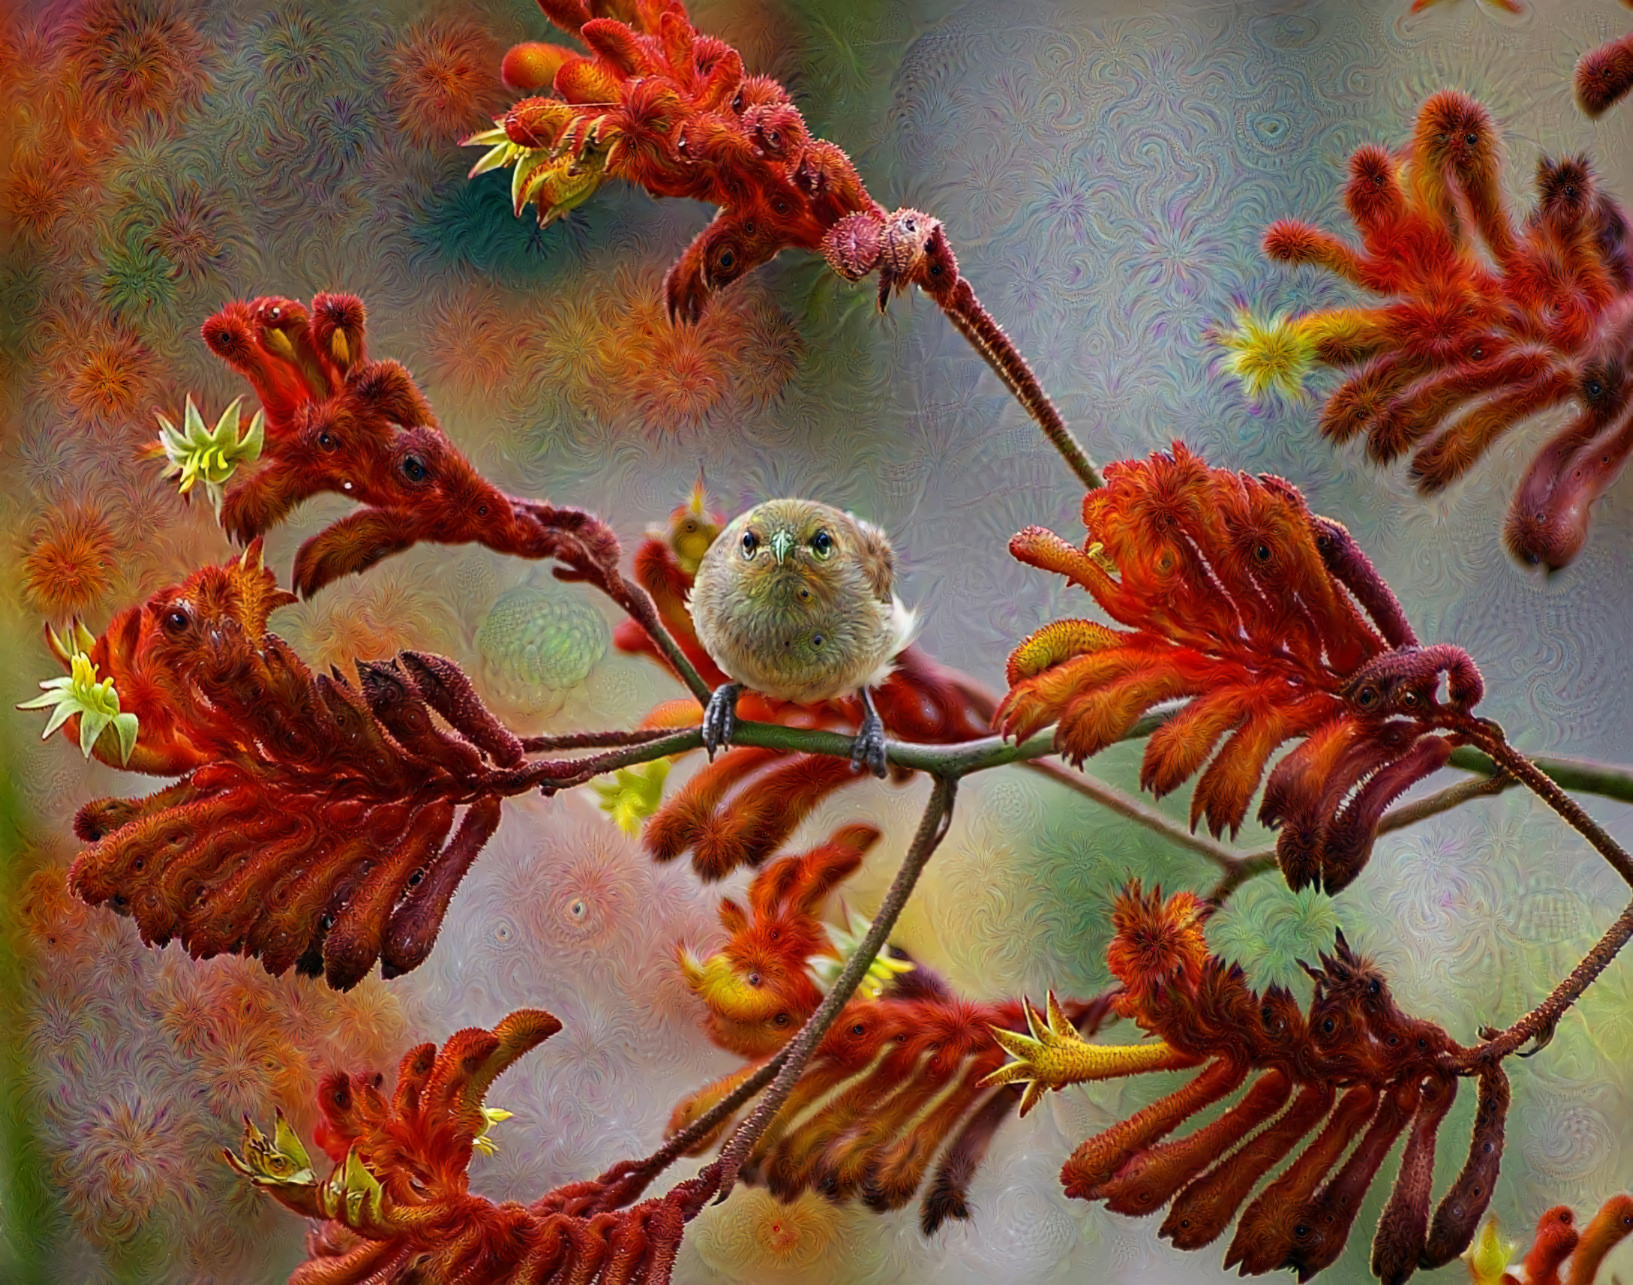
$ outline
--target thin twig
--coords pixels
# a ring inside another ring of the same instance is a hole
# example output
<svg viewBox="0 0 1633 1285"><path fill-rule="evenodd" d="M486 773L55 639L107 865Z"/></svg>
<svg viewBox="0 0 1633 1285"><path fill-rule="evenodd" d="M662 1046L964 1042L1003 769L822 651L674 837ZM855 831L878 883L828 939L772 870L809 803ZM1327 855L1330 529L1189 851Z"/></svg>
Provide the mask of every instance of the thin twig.
<svg viewBox="0 0 1633 1285"><path fill-rule="evenodd" d="M646 744L674 734L674 728L639 728L627 731L582 732L521 738L523 753L537 753L555 750L601 748L608 748Z"/></svg>
<svg viewBox="0 0 1633 1285"><path fill-rule="evenodd" d="M1071 789L1117 815L1155 832L1176 846L1197 853L1226 871L1230 871L1242 856L1208 837L1194 833L1138 799L1086 773L1070 769L1059 763L1038 759L1026 763L1027 767Z"/></svg>
<svg viewBox="0 0 1633 1285"><path fill-rule="evenodd" d="M1504 1058L1532 1039L1546 1044L1560 1018L1597 978L1633 936L1633 904L1631 902L1587 955L1544 1001L1505 1030L1456 1058L1456 1067L1466 1072L1477 1070L1480 1065Z"/></svg>
<svg viewBox="0 0 1633 1285"><path fill-rule="evenodd" d="M1549 776L1508 743L1501 730L1495 723L1485 719L1477 724L1477 742L1497 764L1517 778L1535 793L1570 825L1581 833L1629 885L1633 885L1633 858Z"/></svg>
<svg viewBox="0 0 1633 1285"><path fill-rule="evenodd" d="M654 601L644 588L627 577L613 575L604 582L596 581L597 585L625 610L645 631L662 652L671 667L700 703L706 707L713 691L703 679L664 624Z"/></svg>
<svg viewBox="0 0 1633 1285"><path fill-rule="evenodd" d="M1375 832L1381 834L1407 827L1456 807L1475 798L1495 795L1518 784L1517 780L1504 770L1495 770L1493 775L1460 782L1417 800L1400 806L1387 813L1380 821Z"/></svg>
<svg viewBox="0 0 1633 1285"><path fill-rule="evenodd" d="M785 1049L786 1059L770 1088L752 1113L733 1133L720 1153L720 1201L727 1199L752 1148L783 1106L827 1030L849 1000L894 927L922 871L948 830L957 786L955 777L938 776L917 832L869 930L818 1008Z"/></svg>
<svg viewBox="0 0 1633 1285"><path fill-rule="evenodd" d="M1087 490L1102 487L1103 479L1041 386L1026 360L964 281L948 295L936 299L951 322L986 361L1037 424Z"/></svg>
<svg viewBox="0 0 1633 1285"><path fill-rule="evenodd" d="M751 1098L771 1082L786 1060L791 1041L686 1128L667 1139L661 1147L643 1160L619 1162L599 1177L598 1183L618 1183L615 1208L637 1199L656 1176L727 1121Z"/></svg>

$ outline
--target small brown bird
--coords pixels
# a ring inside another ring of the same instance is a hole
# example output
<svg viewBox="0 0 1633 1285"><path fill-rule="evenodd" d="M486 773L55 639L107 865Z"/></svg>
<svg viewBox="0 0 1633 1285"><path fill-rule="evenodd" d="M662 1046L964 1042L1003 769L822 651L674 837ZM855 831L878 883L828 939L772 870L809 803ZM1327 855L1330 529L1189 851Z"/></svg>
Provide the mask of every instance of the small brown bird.
<svg viewBox="0 0 1633 1285"><path fill-rule="evenodd" d="M730 744L736 725L736 700L744 686L774 699L809 704L859 693L866 713L851 754L854 767L866 763L877 776L885 776L885 731L867 690L885 680L894 659L911 641L916 618L893 594L893 553L882 530L826 504L797 498L766 501L733 520L703 554L689 600L697 636L711 657L732 680L715 691L704 716L704 742L710 754Z"/></svg>

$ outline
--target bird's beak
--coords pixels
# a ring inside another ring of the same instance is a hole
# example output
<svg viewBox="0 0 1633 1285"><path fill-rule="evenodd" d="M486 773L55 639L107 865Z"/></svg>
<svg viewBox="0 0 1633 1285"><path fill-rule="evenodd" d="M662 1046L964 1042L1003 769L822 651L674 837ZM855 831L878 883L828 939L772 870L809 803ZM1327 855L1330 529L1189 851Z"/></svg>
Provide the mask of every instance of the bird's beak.
<svg viewBox="0 0 1633 1285"><path fill-rule="evenodd" d="M779 565L784 564L792 552L796 542L794 536L786 531L777 531L770 536L769 543L774 558Z"/></svg>

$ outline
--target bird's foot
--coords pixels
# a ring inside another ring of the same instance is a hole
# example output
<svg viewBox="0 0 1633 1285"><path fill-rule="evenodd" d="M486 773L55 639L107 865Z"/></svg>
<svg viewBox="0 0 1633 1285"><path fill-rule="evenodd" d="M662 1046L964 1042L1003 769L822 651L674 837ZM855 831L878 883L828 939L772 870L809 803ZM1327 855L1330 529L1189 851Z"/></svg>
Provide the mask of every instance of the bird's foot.
<svg viewBox="0 0 1633 1285"><path fill-rule="evenodd" d="M717 750L729 748L737 727L736 706L742 687L737 683L724 683L713 692L706 708L702 726L703 742L711 762Z"/></svg>
<svg viewBox="0 0 1633 1285"><path fill-rule="evenodd" d="M885 728L874 707L868 692L864 689L861 694L865 712L861 726L853 743L850 762L854 770L865 764L874 775L882 779L887 775Z"/></svg>

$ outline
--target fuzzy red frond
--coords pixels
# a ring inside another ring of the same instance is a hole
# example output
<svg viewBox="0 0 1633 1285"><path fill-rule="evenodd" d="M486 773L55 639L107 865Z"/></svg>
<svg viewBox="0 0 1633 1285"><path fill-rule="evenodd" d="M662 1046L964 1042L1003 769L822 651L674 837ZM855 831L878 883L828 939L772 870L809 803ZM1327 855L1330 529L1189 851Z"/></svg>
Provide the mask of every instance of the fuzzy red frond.
<svg viewBox="0 0 1633 1285"><path fill-rule="evenodd" d="M471 1029L455 1033L441 1049L425 1043L405 1055L389 1100L381 1091L379 1075L330 1074L320 1090L321 1135L338 1164L326 1179L318 1181L307 1153L282 1116L272 1139L247 1122L243 1157L225 1153L232 1168L294 1212L323 1224L308 1242L309 1260L294 1272L292 1281L352 1285L407 1273L480 1285L559 1277L584 1282L667 1282L685 1227L718 1187L709 1172L679 1184L661 1197L633 1204L651 1176L642 1164L621 1163L594 1180L555 1189L528 1205L493 1202L468 1191L467 1170L475 1143L503 1113L487 1111L482 1103L495 1077L562 1026L542 1010L520 1010L489 1030Z"/></svg>
<svg viewBox="0 0 1633 1285"><path fill-rule="evenodd" d="M1365 247L1360 250L1308 225L1278 220L1265 232L1265 252L1281 262L1316 264L1389 300L1369 313L1347 308L1311 313L1282 324L1324 362L1353 372L1325 402L1320 428L1337 442L1364 433L1370 458L1386 463L1412 450L1412 472L1422 491L1438 491L1463 476L1509 429L1569 400L1604 427L1608 412L1627 412L1633 388L1603 377L1602 365L1626 360L1625 303L1633 287L1625 212L1598 187L1585 157L1543 158L1537 167L1534 211L1516 224L1502 202L1498 133L1484 107L1459 91L1442 90L1423 102L1410 144L1399 158L1372 144L1352 155L1344 199ZM1559 485L1546 447L1532 468L1527 500L1517 495L1506 535L1515 556L1532 565L1564 566L1585 540L1589 507L1624 465L1629 450L1619 443L1590 467L1584 455L1573 484ZM1585 111L1597 116L1633 86L1633 38L1623 38L1585 56L1577 67L1577 92ZM1551 506L1537 493L1563 492Z"/></svg>
<svg viewBox="0 0 1633 1285"><path fill-rule="evenodd" d="M1421 648L1393 594L1341 524L1311 514L1298 490L1280 478L1213 469L1177 442L1171 453L1108 465L1105 486L1087 494L1083 508L1088 534L1081 549L1040 528L1029 528L1010 542L1017 559L1066 575L1127 630L1076 619L1053 622L1026 639L1009 658L1009 690L993 720L1001 734L1019 741L1053 723L1055 748L1077 764L1131 733L1142 716L1166 700L1189 701L1150 737L1142 765L1141 787L1163 795L1200 772L1191 806L1191 825L1205 819L1213 834L1239 829L1272 756L1284 743L1322 731L1352 746L1351 773L1338 785L1297 751L1274 774L1259 818L1283 830L1283 865L1295 887L1325 879L1330 891L1345 885L1364 864L1381 810L1413 783L1436 769L1465 732L1482 687L1472 661L1454 648ZM1449 702L1435 695L1443 675L1449 680ZM1379 721L1390 712L1406 722Z"/></svg>
<svg viewBox="0 0 1633 1285"><path fill-rule="evenodd" d="M490 147L471 173L515 166L513 196L517 212L530 203L546 223L587 200L609 175L636 184L655 196L701 200L719 207L718 216L684 251L663 282L669 316L687 324L698 322L713 296L787 248L819 251L835 271L852 282L879 273L881 309L892 295L914 283L935 297L961 327L991 327L959 269L939 220L911 208L888 214L870 196L847 155L836 144L813 137L787 91L769 77L746 75L741 55L722 41L697 33L680 3L632 6L581 23L580 4L551 5L551 21L586 40L588 56L562 58L553 75L554 99L526 98L497 122L503 128L473 136L469 144ZM531 87L538 87L542 66L555 64L560 51L530 43L515 49L505 62ZM1024 365L1001 334L971 337L1016 371Z"/></svg>
<svg viewBox="0 0 1633 1285"><path fill-rule="evenodd" d="M228 484L220 519L234 539L248 540L282 521L297 505L322 492L341 494L365 506L305 541L297 555L293 584L307 598L335 579L364 570L386 557L422 542L457 544L474 542L513 556L555 559L565 564L565 575L605 583L616 571L620 546L608 527L585 512L507 496L484 479L445 435L432 409L407 370L396 362L367 359L364 304L353 295L319 294L309 311L293 300L272 298L230 303L203 324L206 345L251 382L265 409L265 449L251 473Z"/></svg>
<svg viewBox="0 0 1633 1285"><path fill-rule="evenodd" d="M338 673L317 676L266 624L269 612L291 599L261 564L258 540L239 560L208 568L120 613L88 653L139 722L131 768L183 779L143 799L100 799L79 809L74 830L88 845L70 869L70 885L83 900L132 916L150 945L179 939L195 957L229 953L257 957L275 975L292 967L346 990L380 961L387 977L411 970L426 959L454 891L498 825L503 797L578 779L579 762L524 762L523 744L488 711L457 664L444 658L408 652L389 662L357 662L355 683Z"/></svg>
<svg viewBox="0 0 1633 1285"><path fill-rule="evenodd" d="M757 1143L740 1176L787 1202L812 1189L837 1202L857 1199L878 1212L905 1207L930 1179L921 1204L921 1226L930 1235L948 1218L968 1218L967 1187L1019 1091L1018 1086L985 1089L980 1082L1002 1064L1007 1056L991 1035L993 1027L1022 1034L1029 1026L1022 1004L977 1003L957 998L937 974L919 966L896 977L877 999L853 999L838 1015L782 1110ZM678 1105L671 1119L670 1133L676 1132L739 1079L739 1072ZM1064 1003L1062 1013L1087 1033L1106 1015L1105 1003Z"/></svg>
<svg viewBox="0 0 1633 1285"><path fill-rule="evenodd" d="M1107 967L1124 988L1115 1005L1120 1013L1130 1017L1140 1012L1154 990L1176 985L1194 991L1201 981L1201 967L1209 952L1203 930L1208 907L1194 894L1182 891L1164 899L1158 887L1146 893L1135 879L1116 896L1112 911L1113 937L1107 951Z"/></svg>
<svg viewBox="0 0 1633 1285"><path fill-rule="evenodd" d="M1107 962L1124 987L1113 1003L1176 1052L1206 1064L1187 1084L1078 1146L1061 1170L1066 1193L1137 1217L1171 1205L1160 1233L1182 1249L1197 1249L1215 1240L1242 1210L1225 1262L1253 1275L1292 1267L1306 1280L1337 1259L1364 1197L1398 1137L1408 1135L1399 1170L1373 1249L1374 1267L1386 1280L1403 1281L1419 1266L1439 1266L1467 1246L1491 1195L1501 1154L1508 1081L1495 1063L1480 1071L1480 1098L1468 1165L1430 1216L1436 1134L1455 1097L1459 1049L1439 1027L1401 1012L1379 970L1338 935L1333 952L1307 968L1316 985L1307 1018L1286 990L1252 991L1241 969L1208 953L1200 928L1202 904L1186 893L1165 900L1134 883L1117 898ZM1041 1045L1030 1070L1054 1087L1083 1078L1067 1058L1048 1063ZM1213 1121L1171 1141L1163 1141L1201 1111L1232 1098L1245 1083L1248 1090ZM1256 1185L1283 1165L1282 1172L1243 1209Z"/></svg>
<svg viewBox="0 0 1633 1285"><path fill-rule="evenodd" d="M836 832L829 841L806 853L778 859L758 872L749 887L749 915L732 900L723 901L719 916L730 937L717 951L699 963L683 949L677 950L684 978L708 1009L707 1030L716 1044L742 1056L758 1057L773 1053L814 1012L824 994L806 968L814 958L839 954L821 916L828 894L859 867L864 855L880 834L871 826L853 825Z"/></svg>

